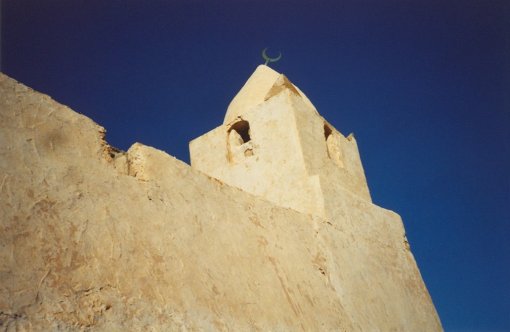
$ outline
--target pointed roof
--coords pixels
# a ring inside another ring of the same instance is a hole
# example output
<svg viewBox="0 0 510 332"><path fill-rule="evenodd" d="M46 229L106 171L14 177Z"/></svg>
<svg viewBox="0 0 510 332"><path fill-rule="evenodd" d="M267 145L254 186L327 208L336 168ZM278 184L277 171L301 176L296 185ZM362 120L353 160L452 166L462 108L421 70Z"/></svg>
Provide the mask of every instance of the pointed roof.
<svg viewBox="0 0 510 332"><path fill-rule="evenodd" d="M229 105L224 120L224 124L230 123L243 113L249 110L255 106L269 99L284 90L288 89L293 93L303 98L313 109L316 112L315 108L304 94L295 86L284 75L277 72L265 65L259 65L241 89L233 99Z"/></svg>

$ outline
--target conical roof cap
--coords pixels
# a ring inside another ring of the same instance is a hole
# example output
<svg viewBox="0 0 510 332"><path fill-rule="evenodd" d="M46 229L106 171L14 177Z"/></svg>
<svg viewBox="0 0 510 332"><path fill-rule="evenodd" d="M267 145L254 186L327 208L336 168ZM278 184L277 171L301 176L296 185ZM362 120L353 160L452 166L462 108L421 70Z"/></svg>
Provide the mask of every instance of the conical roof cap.
<svg viewBox="0 0 510 332"><path fill-rule="evenodd" d="M309 104L316 113L315 108L304 94L285 77L284 75L277 72L265 65L259 65L241 89L233 99L229 105L224 120L224 124L228 124L235 120L238 116L270 98L285 89L287 89L303 98L307 104Z"/></svg>

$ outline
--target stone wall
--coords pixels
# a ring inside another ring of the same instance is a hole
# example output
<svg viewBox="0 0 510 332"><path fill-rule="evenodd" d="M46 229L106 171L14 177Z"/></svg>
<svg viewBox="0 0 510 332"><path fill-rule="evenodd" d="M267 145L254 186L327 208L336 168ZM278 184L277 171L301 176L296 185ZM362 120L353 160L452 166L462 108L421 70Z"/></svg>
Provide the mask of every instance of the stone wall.
<svg viewBox="0 0 510 332"><path fill-rule="evenodd" d="M283 208L210 177L161 151L137 143L124 153L112 148L104 140L104 130L91 120L1 74L0 79L0 271L0 330L86 330L115 331L220 330L387 331L440 331L440 322L405 239L403 228L398 216L347 192L340 197L333 218L322 218Z"/></svg>

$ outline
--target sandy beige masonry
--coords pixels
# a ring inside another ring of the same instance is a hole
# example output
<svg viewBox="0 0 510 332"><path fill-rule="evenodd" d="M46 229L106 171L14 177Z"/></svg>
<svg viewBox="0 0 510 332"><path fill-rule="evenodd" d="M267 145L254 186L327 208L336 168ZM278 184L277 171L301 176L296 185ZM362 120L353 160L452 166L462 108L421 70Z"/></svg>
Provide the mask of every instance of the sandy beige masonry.
<svg viewBox="0 0 510 332"><path fill-rule="evenodd" d="M322 117L304 94L285 77L266 66L260 65L232 101L227 111L224 124L190 143L191 166L228 184L267 199L280 206L292 208L298 211L324 217L336 217L329 212L336 207L329 205L330 199L324 196L325 192L336 197L346 191L368 201L371 200L355 139L352 135L346 138Z"/></svg>
<svg viewBox="0 0 510 332"><path fill-rule="evenodd" d="M0 330L27 330L170 331L174 330L267 331L441 331L440 322L405 238L402 222L396 214L371 204L354 139L342 137L329 123L325 136L324 122L299 90L290 89L287 80L276 74L275 79L262 89L276 94L238 102L250 109L235 111L232 120L201 138L224 155L205 155L199 143L195 156L221 174L228 175L221 165L233 166L230 180L218 180L158 150L137 143L126 152L117 151L104 142L104 130L91 120L5 76L0 76L0 261ZM301 153L293 157L288 153L277 171L288 176L282 184L291 199L278 204L271 192L264 167L257 174L255 158L264 163L263 150L272 140L256 127L273 128L274 147L284 145ZM246 162L245 172L253 182L262 181L267 188L254 187L252 193L227 184L242 179L242 164ZM291 205L303 194L310 195L306 214ZM244 143L246 123L236 124L239 117L250 125L250 140ZM256 111L267 111L264 122L257 123ZM293 117L285 130L279 127L283 117ZM321 132L321 149L315 140L316 130Z"/></svg>

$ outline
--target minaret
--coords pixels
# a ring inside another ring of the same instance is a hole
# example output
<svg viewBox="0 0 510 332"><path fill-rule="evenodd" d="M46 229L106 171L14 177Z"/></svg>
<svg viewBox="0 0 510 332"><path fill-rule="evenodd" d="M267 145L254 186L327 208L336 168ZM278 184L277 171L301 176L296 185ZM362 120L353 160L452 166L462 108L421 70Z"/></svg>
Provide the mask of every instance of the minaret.
<svg viewBox="0 0 510 332"><path fill-rule="evenodd" d="M328 211L333 209L340 195L355 195L367 201L371 200L356 142L352 135L345 137L323 118L319 114L307 97L283 75L264 65L260 65L251 76L229 105L222 125L190 142L191 166L230 185L266 199L278 205L317 216L329 217Z"/></svg>

